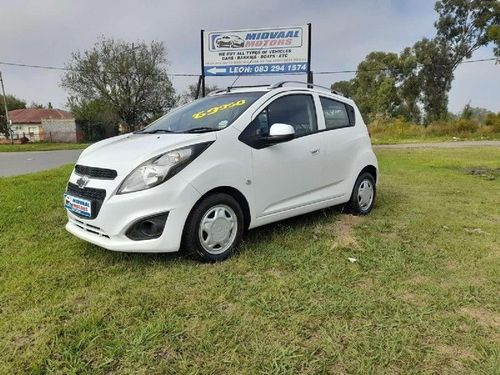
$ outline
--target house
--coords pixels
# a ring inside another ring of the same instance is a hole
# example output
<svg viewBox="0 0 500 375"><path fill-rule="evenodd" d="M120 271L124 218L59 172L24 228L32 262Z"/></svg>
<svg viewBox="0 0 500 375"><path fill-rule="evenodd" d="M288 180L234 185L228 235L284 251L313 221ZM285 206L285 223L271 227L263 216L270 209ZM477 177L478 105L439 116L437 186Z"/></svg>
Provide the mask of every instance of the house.
<svg viewBox="0 0 500 375"><path fill-rule="evenodd" d="M77 128L74 116L69 112L58 109L28 108L26 109L18 109L9 111L9 118L11 121L11 126L14 140L18 140L24 136L31 142L45 141L52 142L75 142L80 141L83 136L81 132L77 132Z"/></svg>

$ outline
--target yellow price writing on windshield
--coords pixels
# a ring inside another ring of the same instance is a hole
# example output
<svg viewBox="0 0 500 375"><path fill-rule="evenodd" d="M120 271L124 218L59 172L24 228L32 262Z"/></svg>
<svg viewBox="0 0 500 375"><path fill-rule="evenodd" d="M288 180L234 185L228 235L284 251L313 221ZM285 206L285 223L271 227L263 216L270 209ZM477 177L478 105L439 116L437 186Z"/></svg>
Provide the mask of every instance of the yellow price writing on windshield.
<svg viewBox="0 0 500 375"><path fill-rule="evenodd" d="M246 103L245 99L241 99L241 100L228 103L207 109L208 110L197 112L191 116L195 119L200 119L206 116L215 114L216 113L220 111L232 108L237 106L241 106L245 104Z"/></svg>

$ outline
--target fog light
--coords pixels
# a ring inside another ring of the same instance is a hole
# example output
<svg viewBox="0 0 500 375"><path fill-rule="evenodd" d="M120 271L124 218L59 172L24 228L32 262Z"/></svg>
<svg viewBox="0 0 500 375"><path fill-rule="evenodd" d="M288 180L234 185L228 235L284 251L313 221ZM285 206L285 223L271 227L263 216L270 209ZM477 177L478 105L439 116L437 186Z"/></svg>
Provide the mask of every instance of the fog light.
<svg viewBox="0 0 500 375"><path fill-rule="evenodd" d="M160 237L163 231L169 212L155 215L149 217L143 218L137 221L127 230L126 235L130 239L138 241L139 240L143 240L152 239Z"/></svg>

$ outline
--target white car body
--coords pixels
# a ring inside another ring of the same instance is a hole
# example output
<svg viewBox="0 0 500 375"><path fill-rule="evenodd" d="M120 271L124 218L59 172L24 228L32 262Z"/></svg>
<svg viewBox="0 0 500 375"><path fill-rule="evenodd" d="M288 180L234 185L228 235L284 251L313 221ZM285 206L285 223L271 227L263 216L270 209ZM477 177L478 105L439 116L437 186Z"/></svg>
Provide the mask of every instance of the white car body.
<svg viewBox="0 0 500 375"><path fill-rule="evenodd" d="M180 250L183 231L189 214L200 199L214 191L224 191L236 197L245 214L245 224L249 229L349 201L357 178L363 170L372 170L376 182L378 166L366 126L354 102L348 98L313 88L288 87L233 88L234 93L257 91L264 93L229 126L223 129L205 133L183 134L127 134L104 140L90 146L80 155L77 165L110 169L116 171L117 176L113 179L87 178L85 189L104 189L106 194L97 216L91 219L80 216L68 210L67 230L81 239L110 250L130 252L174 252ZM253 148L239 139L241 134L266 106L280 97L299 94L311 95L317 117L317 132L259 149ZM158 155L177 148L203 142L214 142L178 173L163 183L148 189L124 194L116 194L125 178L142 163ZM353 108L355 116L355 125L327 130L320 97L347 104ZM158 238L143 240L131 240L125 233L138 219L165 212L169 213L162 234ZM68 182L75 185L82 176L73 170ZM214 95L227 95L223 92Z"/></svg>

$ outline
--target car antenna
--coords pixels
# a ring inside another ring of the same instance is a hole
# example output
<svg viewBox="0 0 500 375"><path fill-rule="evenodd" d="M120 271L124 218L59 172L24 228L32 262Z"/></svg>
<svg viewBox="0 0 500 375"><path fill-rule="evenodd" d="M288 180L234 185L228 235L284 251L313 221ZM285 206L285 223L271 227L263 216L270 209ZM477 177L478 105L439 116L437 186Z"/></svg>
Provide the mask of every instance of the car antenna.
<svg viewBox="0 0 500 375"><path fill-rule="evenodd" d="M244 70L252 63L252 60L250 60L244 67L240 74L238 75L227 89L227 92L230 92L231 88L233 88L235 84L243 74ZM260 52L263 49L264 45L265 44L263 44L258 51Z"/></svg>

